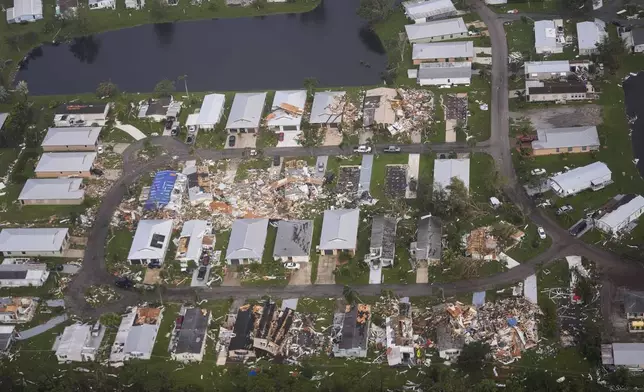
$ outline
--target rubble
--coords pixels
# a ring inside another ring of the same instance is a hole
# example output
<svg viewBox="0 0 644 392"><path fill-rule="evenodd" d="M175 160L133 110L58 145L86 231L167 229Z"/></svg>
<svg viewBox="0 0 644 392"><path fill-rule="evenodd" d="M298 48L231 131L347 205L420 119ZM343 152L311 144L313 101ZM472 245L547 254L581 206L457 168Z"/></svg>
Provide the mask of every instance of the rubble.
<svg viewBox="0 0 644 392"><path fill-rule="evenodd" d="M85 299L88 304L93 307L96 307L102 304L114 302L120 299L120 297L111 286L107 285L95 285L88 288L85 294Z"/></svg>

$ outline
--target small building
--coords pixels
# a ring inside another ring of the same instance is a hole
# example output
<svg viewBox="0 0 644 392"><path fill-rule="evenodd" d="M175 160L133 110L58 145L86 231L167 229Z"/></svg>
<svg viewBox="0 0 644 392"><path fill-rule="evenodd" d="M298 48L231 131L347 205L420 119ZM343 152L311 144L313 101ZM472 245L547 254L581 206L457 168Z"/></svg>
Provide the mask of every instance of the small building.
<svg viewBox="0 0 644 392"><path fill-rule="evenodd" d="M485 4L490 5L498 5L507 4L508 2L508 0L485 0Z"/></svg>
<svg viewBox="0 0 644 392"><path fill-rule="evenodd" d="M375 216L372 220L370 246L369 254L365 256L365 261L374 267L389 267L393 266L395 257L395 246L397 222L395 218L382 216Z"/></svg>
<svg viewBox="0 0 644 392"><path fill-rule="evenodd" d="M469 85L471 81L472 71L472 62L437 62L435 63L421 63L417 72L417 81L420 86L465 85Z"/></svg>
<svg viewBox="0 0 644 392"><path fill-rule="evenodd" d="M255 263L261 263L267 236L268 224L268 219L238 219L233 223L226 253L226 262L230 265L239 265Z"/></svg>
<svg viewBox="0 0 644 392"><path fill-rule="evenodd" d="M471 62L474 57L474 47L472 41L456 41L454 42L444 42L422 43L413 44L412 51L412 56L413 64L416 65L426 62Z"/></svg>
<svg viewBox="0 0 644 392"><path fill-rule="evenodd" d="M342 117L346 101L346 92L342 91L327 91L323 92L316 92L312 104L309 122L312 125L317 125L329 129L335 129L337 130L342 122Z"/></svg>
<svg viewBox="0 0 644 392"><path fill-rule="evenodd" d="M288 91L276 91L274 97L271 107L271 111L266 118L267 125L271 130L278 131L300 131L300 127L303 113L306 101L307 94L306 90L290 90Z"/></svg>
<svg viewBox="0 0 644 392"><path fill-rule="evenodd" d="M192 261L198 264L202 256L204 237L212 235L212 225L207 220L190 220L184 222L177 247L176 259L178 260L187 262Z"/></svg>
<svg viewBox="0 0 644 392"><path fill-rule="evenodd" d="M563 20L559 19L555 20L540 20L535 22L534 25L535 49L537 54L558 53L563 53L563 51L565 40L563 26Z"/></svg>
<svg viewBox="0 0 644 392"><path fill-rule="evenodd" d="M644 333L644 292L640 291L627 290L623 290L623 296L624 312L625 312L628 325L628 331L631 333Z"/></svg>
<svg viewBox="0 0 644 392"><path fill-rule="evenodd" d="M644 27L633 27L630 32L625 32L621 33L621 36L624 41L626 46L634 53L640 53L644 52Z"/></svg>
<svg viewBox="0 0 644 392"><path fill-rule="evenodd" d="M161 264L164 262L172 234L173 226L173 220L168 219L166 220L140 220L137 227L127 259L133 265L147 265L150 263Z"/></svg>
<svg viewBox="0 0 644 392"><path fill-rule="evenodd" d="M228 346L228 359L235 362L244 362L255 359L256 355L254 349L254 341L251 335L252 334L257 316L250 304L245 304L238 309L234 323L232 337Z"/></svg>
<svg viewBox="0 0 644 392"><path fill-rule="evenodd" d="M604 41L607 36L606 27L606 23L599 19L596 19L592 22L588 21L576 23L579 54L583 56L588 56L597 53L598 50L597 45Z"/></svg>
<svg viewBox="0 0 644 392"><path fill-rule="evenodd" d="M606 366L623 367L636 371L642 371L644 368L644 343L613 343L611 344L602 344L601 350L602 354L602 364Z"/></svg>
<svg viewBox="0 0 644 392"><path fill-rule="evenodd" d="M23 205L79 205L83 203L85 191L83 185L82 179L78 178L52 178L50 179L28 179L18 197L19 202Z"/></svg>
<svg viewBox="0 0 644 392"><path fill-rule="evenodd" d="M70 237L68 228L5 228L0 233L0 251L3 257L21 257L25 256L34 257L62 257L69 244Z"/></svg>
<svg viewBox="0 0 644 392"><path fill-rule="evenodd" d="M57 127L84 126L89 126L93 127L98 126L104 126L106 122L110 107L110 103L96 103L92 104L74 103L69 104L62 104L55 109L54 120L54 125Z"/></svg>
<svg viewBox="0 0 644 392"><path fill-rule="evenodd" d="M175 347L171 354L172 359L178 361L186 363L191 362L201 362L205 353L208 327L211 320L211 311L197 308L188 308L183 315L180 316L175 325L175 331L177 335Z"/></svg>
<svg viewBox="0 0 644 392"><path fill-rule="evenodd" d="M595 98L595 91L592 84L578 81L570 82L545 82L526 80L526 100L529 102L556 102L575 101L591 99Z"/></svg>
<svg viewBox="0 0 644 392"><path fill-rule="evenodd" d="M382 87L369 90L367 90L365 96L363 104L363 126L368 127L378 124L385 126L393 124L396 120L396 113L392 106L392 103L397 100L398 93L395 89Z"/></svg>
<svg viewBox="0 0 644 392"><path fill-rule="evenodd" d="M434 189L441 189L449 192L448 187L452 182L452 178L456 178L462 181L466 189L469 190L470 178L470 159L435 159L433 185Z"/></svg>
<svg viewBox="0 0 644 392"><path fill-rule="evenodd" d="M619 235L623 230L628 228L632 224L637 221L640 216L644 213L644 197L638 195L634 197L629 197L629 201L624 200L622 204L614 210L604 215L600 218L595 220L595 227L604 232L610 235L615 236Z"/></svg>
<svg viewBox="0 0 644 392"><path fill-rule="evenodd" d="M371 320L371 309L370 305L362 304L356 305L346 305L345 312L336 314L334 318L332 332L333 330L333 344L332 351L335 357L344 358L363 358L367 356L368 350L369 333Z"/></svg>
<svg viewBox="0 0 644 392"><path fill-rule="evenodd" d="M447 19L432 21L423 23L419 23L407 25L405 27L406 32L409 42L413 44L418 43L423 43L441 41L454 39L467 38L468 36L468 29L463 19L459 17L460 18Z"/></svg>
<svg viewBox="0 0 644 392"><path fill-rule="evenodd" d="M298 263L309 262L310 254L312 243L313 229L314 225L312 220L282 220L278 222L276 239L273 254L274 259L284 262L296 262Z"/></svg>
<svg viewBox="0 0 644 392"><path fill-rule="evenodd" d="M101 127L76 127L72 128L66 127L55 127L49 129L41 145L44 151L48 152L53 151L96 151L98 143L98 139L101 131Z"/></svg>
<svg viewBox="0 0 644 392"><path fill-rule="evenodd" d="M357 247L357 238L360 214L358 209L339 209L335 210L327 210L324 212L319 249L322 255L335 255L344 252L354 255Z"/></svg>
<svg viewBox="0 0 644 392"><path fill-rule="evenodd" d="M283 355L285 346L288 341L289 331L292 325L295 311L287 307L282 310L278 310L277 305L273 302L266 300L261 308L261 314L255 328L253 340L253 348L264 351L273 356Z"/></svg>
<svg viewBox="0 0 644 392"><path fill-rule="evenodd" d="M144 7L145 7L145 0L125 0L125 7L128 9L140 9Z"/></svg>
<svg viewBox="0 0 644 392"><path fill-rule="evenodd" d="M201 129L214 129L221 119L224 111L225 99L225 94L209 94L205 96L196 120L196 125Z"/></svg>
<svg viewBox="0 0 644 392"><path fill-rule="evenodd" d="M432 0L426 1L420 0L418 1L407 1L402 3L405 11L405 15L416 23L423 23L427 21L451 17L458 13L451 0Z"/></svg>
<svg viewBox="0 0 644 392"><path fill-rule="evenodd" d="M16 337L15 326L0 326L0 354L7 353L10 349L12 344Z"/></svg>
<svg viewBox="0 0 644 392"><path fill-rule="evenodd" d="M6 11L6 20L8 24L22 23L29 22L34 22L43 19L43 5L42 0L13 0L13 7L7 8Z"/></svg>
<svg viewBox="0 0 644 392"><path fill-rule="evenodd" d="M558 174L550 178L550 186L555 193L561 197L571 196L588 189L599 190L612 183L612 173L605 163L601 162L594 162L586 166L575 168L564 173Z"/></svg>
<svg viewBox="0 0 644 392"><path fill-rule="evenodd" d="M43 153L35 168L35 176L39 178L77 177L82 177L87 178L91 177L91 170L97 156L97 152L51 152L47 153Z"/></svg>
<svg viewBox="0 0 644 392"><path fill-rule="evenodd" d="M436 264L440 261L442 253L442 224L439 218L427 215L420 218L418 225L416 236L416 241L410 244L410 260L413 268L417 268L422 263Z"/></svg>
<svg viewBox="0 0 644 392"><path fill-rule="evenodd" d="M38 304L37 298L27 297L5 297L0 299L0 323L15 324L23 324L31 321L35 315Z"/></svg>
<svg viewBox="0 0 644 392"><path fill-rule="evenodd" d="M412 366L416 365L416 361L413 324L412 321L412 312L411 305L408 301L404 302L401 301L398 305L398 315L386 318L385 327L387 354L387 359L389 366Z"/></svg>
<svg viewBox="0 0 644 392"><path fill-rule="evenodd" d="M87 324L75 324L65 328L62 335L57 339L55 353L59 363L72 362L85 362L96 361L96 357L105 333L105 328L97 323L95 328Z"/></svg>
<svg viewBox="0 0 644 392"><path fill-rule="evenodd" d="M565 78L572 74L570 62L567 60L554 60L552 61L542 61L526 62L524 63L525 77L526 80L541 80Z"/></svg>
<svg viewBox="0 0 644 392"><path fill-rule="evenodd" d="M547 155L565 153L579 153L599 150L600 144L596 126L583 126L581 127L555 128L547 129L537 129L537 140L531 142L533 155Z"/></svg>
<svg viewBox="0 0 644 392"><path fill-rule="evenodd" d="M151 98L140 102L139 107L139 112L137 117L141 119L148 119L160 122L169 118L176 119L180 112L182 106L182 102L174 100L172 96L169 97Z"/></svg>
<svg viewBox="0 0 644 392"><path fill-rule="evenodd" d="M46 264L40 263L11 264L4 263L0 265L0 288L23 287L40 287L48 280L49 272Z"/></svg>
<svg viewBox="0 0 644 392"><path fill-rule="evenodd" d="M230 133L258 133L262 117L267 93L263 92L261 93L237 93L234 98L225 129Z"/></svg>
<svg viewBox="0 0 644 392"><path fill-rule="evenodd" d="M133 307L123 316L110 353L109 361L114 366L118 366L131 359L147 360L151 358L152 352L162 318L162 308L138 307Z"/></svg>
<svg viewBox="0 0 644 392"><path fill-rule="evenodd" d="M88 0L88 5L90 9L115 9L116 7L116 0Z"/></svg>
<svg viewBox="0 0 644 392"><path fill-rule="evenodd" d="M436 328L437 336L436 346L439 353L439 358L454 362L460 355L465 343L463 335L459 334L453 334L449 324L444 323Z"/></svg>

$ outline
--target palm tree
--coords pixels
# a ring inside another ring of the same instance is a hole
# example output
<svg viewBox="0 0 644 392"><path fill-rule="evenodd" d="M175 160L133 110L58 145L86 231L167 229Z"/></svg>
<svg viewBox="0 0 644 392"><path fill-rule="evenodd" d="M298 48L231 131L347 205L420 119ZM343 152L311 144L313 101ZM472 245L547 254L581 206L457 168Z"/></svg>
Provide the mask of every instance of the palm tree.
<svg viewBox="0 0 644 392"><path fill-rule="evenodd" d="M345 285L343 289L343 295L345 299L350 305L354 305L361 301L356 290L350 286L346 285Z"/></svg>

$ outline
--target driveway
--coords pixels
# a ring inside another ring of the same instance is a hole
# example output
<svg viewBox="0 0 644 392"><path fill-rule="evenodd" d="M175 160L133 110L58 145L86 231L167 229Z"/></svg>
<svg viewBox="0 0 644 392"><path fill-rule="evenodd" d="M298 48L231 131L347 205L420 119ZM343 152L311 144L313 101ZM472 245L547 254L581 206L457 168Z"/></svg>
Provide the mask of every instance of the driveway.
<svg viewBox="0 0 644 392"><path fill-rule="evenodd" d="M300 263L300 270L294 270L290 277L289 285L311 285L311 264L307 262L308 263Z"/></svg>
<svg viewBox="0 0 644 392"><path fill-rule="evenodd" d="M323 146L337 146L341 144L343 139L343 136L339 131L335 130L326 130L325 132L325 136L323 144Z"/></svg>
<svg viewBox="0 0 644 392"><path fill-rule="evenodd" d="M301 133L301 131L285 131L283 132L277 132L278 134L280 133L284 134L284 137L282 141L278 141L276 147L299 147L300 145L298 142L299 136Z"/></svg>
<svg viewBox="0 0 644 392"><path fill-rule="evenodd" d="M257 136L255 133L239 133L233 134L235 137L235 144L232 146L229 145L228 139L230 135L226 137L226 141L224 145L224 149L231 149L252 148L256 148L256 144Z"/></svg>
<svg viewBox="0 0 644 392"><path fill-rule="evenodd" d="M131 125L127 124L123 124L119 122L115 123L115 128L119 129L127 133L136 140L140 140L144 139L148 136L145 134L137 128Z"/></svg>
<svg viewBox="0 0 644 392"><path fill-rule="evenodd" d="M335 278L334 271L336 266L336 262L337 256L330 256L320 255L319 258L317 280L314 284L325 285L330 285L335 284Z"/></svg>
<svg viewBox="0 0 644 392"><path fill-rule="evenodd" d="M381 284L382 282L382 268L370 268L369 273L369 284Z"/></svg>
<svg viewBox="0 0 644 392"><path fill-rule="evenodd" d="M419 177L420 154L409 154L408 158L407 177L406 181L407 185L405 196L406 199L414 199L418 196L416 191L411 191L409 187L410 180L412 177L418 181Z"/></svg>
<svg viewBox="0 0 644 392"><path fill-rule="evenodd" d="M239 272L238 272L233 268L227 268L227 269L222 282L221 286L241 286L241 280L240 282Z"/></svg>
<svg viewBox="0 0 644 392"><path fill-rule="evenodd" d="M426 262L422 262L417 266L416 273L416 283L419 284L424 284L428 283L428 267Z"/></svg>

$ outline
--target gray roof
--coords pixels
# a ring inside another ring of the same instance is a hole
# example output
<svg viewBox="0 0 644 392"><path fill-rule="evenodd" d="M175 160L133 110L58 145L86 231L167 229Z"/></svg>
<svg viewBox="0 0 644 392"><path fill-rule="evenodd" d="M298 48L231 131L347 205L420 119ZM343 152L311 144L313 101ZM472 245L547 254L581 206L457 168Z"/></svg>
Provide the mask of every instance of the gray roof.
<svg viewBox="0 0 644 392"><path fill-rule="evenodd" d="M41 277L43 273L47 271L47 265L39 263L30 263L26 264L0 264L0 279L25 279L29 278L32 279L36 277Z"/></svg>
<svg viewBox="0 0 644 392"><path fill-rule="evenodd" d="M420 251L416 251L416 260L424 260L428 258L435 259L440 259L442 254L442 223L437 217L427 216L421 219L418 224L417 239L417 247Z"/></svg>
<svg viewBox="0 0 644 392"><path fill-rule="evenodd" d="M267 93L263 92L261 93L237 93L234 98L230 113L227 120L226 129L251 128L259 127L264 107L266 97Z"/></svg>
<svg viewBox="0 0 644 392"><path fill-rule="evenodd" d="M85 172L90 170L98 153L92 152L56 152L54 153L43 153L36 167L35 172Z"/></svg>
<svg viewBox="0 0 644 392"><path fill-rule="evenodd" d="M631 31L633 41L634 45L639 45L644 44L644 28L633 28Z"/></svg>
<svg viewBox="0 0 644 392"><path fill-rule="evenodd" d="M369 313L371 310L369 305L352 305L349 311L344 314L342 329L342 339L337 346L341 349L353 349L358 348L363 349L367 349L369 336L369 332L371 320L371 316L370 312L365 323L360 324L357 322L359 310L359 306L366 306Z"/></svg>
<svg viewBox="0 0 644 392"><path fill-rule="evenodd" d="M644 313L644 292L638 291L624 290L624 308L626 313Z"/></svg>
<svg viewBox="0 0 644 392"><path fill-rule="evenodd" d="M5 122L9 115L8 113L0 113L0 128L1 130Z"/></svg>
<svg viewBox="0 0 644 392"><path fill-rule="evenodd" d="M393 260L395 252L396 229L397 223L395 218L380 216L375 216L372 221L370 248L382 248L381 258Z"/></svg>
<svg viewBox="0 0 644 392"><path fill-rule="evenodd" d="M14 336L15 326L0 326L0 352L8 350L10 346Z"/></svg>
<svg viewBox="0 0 644 392"><path fill-rule="evenodd" d="M139 118L144 118L147 116L151 116L155 115L160 116L166 116L170 107L173 102L173 97L162 97L157 99L149 99L145 101L141 104L140 109L138 115Z"/></svg>
<svg viewBox="0 0 644 392"><path fill-rule="evenodd" d="M208 326L210 311L203 311L198 308L191 308L186 310L179 334L175 353L200 353L204 343Z"/></svg>
<svg viewBox="0 0 644 392"><path fill-rule="evenodd" d="M49 252L61 250L62 245L68 232L68 228L7 228L0 231L0 252L15 252L19 251L30 252Z"/></svg>
<svg viewBox="0 0 644 392"><path fill-rule="evenodd" d="M611 178L612 173L605 163L597 161L585 166L575 168L564 173L559 174L550 178L552 187L556 190L559 188L564 191L569 190L578 190L591 187L593 183L598 181L603 182L606 180Z"/></svg>
<svg viewBox="0 0 644 392"><path fill-rule="evenodd" d="M82 179L78 178L59 178L55 179L28 179L19 195L18 200L75 200L83 198L85 191L81 189Z"/></svg>
<svg viewBox="0 0 644 392"><path fill-rule="evenodd" d="M141 353L150 355L152 352L158 331L158 325L154 324L143 324L134 326L130 329L125 342L123 351L126 353Z"/></svg>
<svg viewBox="0 0 644 392"><path fill-rule="evenodd" d="M283 257L306 256L310 255L313 231L313 220L301 220L287 221L283 220L278 223L276 240L273 253L273 257Z"/></svg>
<svg viewBox="0 0 644 392"><path fill-rule="evenodd" d="M634 365L638 366L644 363L644 343L613 343L613 352L614 364L617 366L624 365L622 366Z"/></svg>
<svg viewBox="0 0 644 392"><path fill-rule="evenodd" d="M644 197L638 195L626 203L621 205L613 211L601 217L599 220L602 224L609 227L614 230L626 222L634 220L641 216L642 212L644 209Z"/></svg>
<svg viewBox="0 0 644 392"><path fill-rule="evenodd" d="M471 68L472 62L431 62L429 63L420 63L417 77L419 81L425 79L450 78L448 79L471 78L472 72Z"/></svg>
<svg viewBox="0 0 644 392"><path fill-rule="evenodd" d="M544 61L526 62L524 63L526 75L536 73L570 73L570 62L567 60L554 60L552 61Z"/></svg>
<svg viewBox="0 0 644 392"><path fill-rule="evenodd" d="M408 1L402 3L405 10L405 14L412 19L417 19L437 17L443 15L443 14L456 13L456 9L451 0L433 0L425 1L419 0L421 1Z"/></svg>
<svg viewBox="0 0 644 392"><path fill-rule="evenodd" d="M319 92L315 93L311 110L309 124L327 124L340 123L342 120L342 113L344 109L344 102L343 98L347 93L342 91L337 92L331 91L327 91L323 92Z"/></svg>
<svg viewBox="0 0 644 392"><path fill-rule="evenodd" d="M459 58L469 58L474 57L474 47L472 41L455 41L453 42L443 42L421 43L414 43L412 49L412 59L415 60L438 59Z"/></svg>
<svg viewBox="0 0 644 392"><path fill-rule="evenodd" d="M578 42L579 49L596 49L598 43L602 42L607 35L605 28L606 26L604 22L596 18L594 22L587 21L576 23Z"/></svg>
<svg viewBox="0 0 644 392"><path fill-rule="evenodd" d="M532 141L532 148L536 150L544 149L590 146L599 146L600 143L596 126L584 126L582 127L554 128L550 129L537 129L538 140Z"/></svg>
<svg viewBox="0 0 644 392"><path fill-rule="evenodd" d="M263 254L265 244L267 235L268 219L237 219L233 224L228 246L226 252L226 259L261 259Z"/></svg>
<svg viewBox="0 0 644 392"><path fill-rule="evenodd" d="M463 19L459 17L460 18L447 19L432 21L429 22L406 25L405 28L408 38L410 41L446 35L467 33L468 29Z"/></svg>
<svg viewBox="0 0 644 392"><path fill-rule="evenodd" d="M204 99L197 117L196 123L199 125L210 125L218 123L224 109L225 101L225 94L209 94L204 97Z"/></svg>
<svg viewBox="0 0 644 392"><path fill-rule="evenodd" d="M324 250L347 249L355 249L356 247L359 222L359 209L339 209L337 210L327 210L324 212L323 223L320 241L319 249Z"/></svg>
<svg viewBox="0 0 644 392"><path fill-rule="evenodd" d="M73 146L86 146L94 145L97 141L101 131L101 127L61 127L63 128L54 127L49 129L42 143L42 147Z"/></svg>

